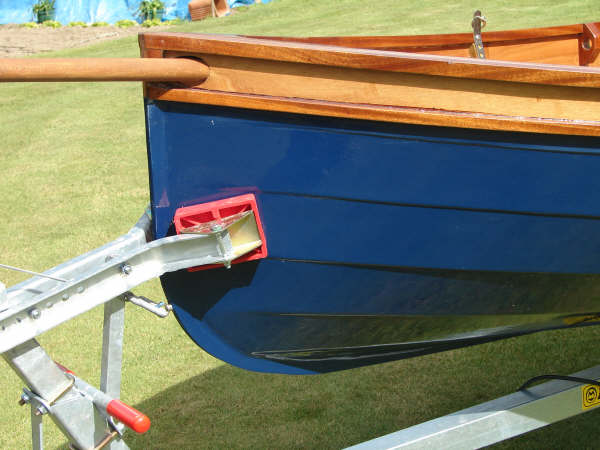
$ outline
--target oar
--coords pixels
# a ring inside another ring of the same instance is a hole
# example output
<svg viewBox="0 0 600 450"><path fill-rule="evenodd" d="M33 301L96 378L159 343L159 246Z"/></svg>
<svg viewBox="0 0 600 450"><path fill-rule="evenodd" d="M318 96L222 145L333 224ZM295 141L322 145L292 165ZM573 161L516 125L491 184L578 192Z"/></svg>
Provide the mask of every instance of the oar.
<svg viewBox="0 0 600 450"><path fill-rule="evenodd" d="M0 82L27 82L80 81L163 81L202 82L209 76L209 67L197 60L185 58L63 58L56 59L43 58L5 58L0 60Z"/></svg>

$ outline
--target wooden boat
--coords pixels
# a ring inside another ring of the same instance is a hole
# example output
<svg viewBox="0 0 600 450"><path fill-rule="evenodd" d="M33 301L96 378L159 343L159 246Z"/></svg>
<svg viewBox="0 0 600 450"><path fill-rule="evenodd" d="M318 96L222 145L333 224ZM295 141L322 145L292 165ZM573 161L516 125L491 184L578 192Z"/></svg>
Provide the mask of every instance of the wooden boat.
<svg viewBox="0 0 600 450"><path fill-rule="evenodd" d="M198 345L227 362L250 370L296 374L327 372L426 354L543 330L592 324L598 322L597 288L600 277L600 112L599 27L598 23L513 31L470 34L400 37L283 38L154 33L140 35L142 61L187 68L186 76L162 68L144 76L121 74L117 79L143 79L154 239L177 233L190 224L208 222L251 208L257 211L264 234L262 247L243 262L224 268L179 271L162 276L162 286L182 326ZM21 68L19 74L4 79L49 79ZM74 71L70 79L92 79ZM65 73L64 62L58 62L56 74Z"/></svg>

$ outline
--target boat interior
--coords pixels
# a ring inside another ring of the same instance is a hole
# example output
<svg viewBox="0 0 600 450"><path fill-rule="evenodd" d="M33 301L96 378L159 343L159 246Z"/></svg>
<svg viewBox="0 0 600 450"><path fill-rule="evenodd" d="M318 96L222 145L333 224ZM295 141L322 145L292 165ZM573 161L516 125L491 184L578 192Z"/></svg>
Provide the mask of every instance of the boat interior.
<svg viewBox="0 0 600 450"><path fill-rule="evenodd" d="M477 53L477 26L474 22L474 33L444 34L404 36L365 36L296 38L286 37L260 37L266 39L357 48L460 57L477 57L495 60L578 66L599 66L600 62L597 58L600 52L600 23L591 23L561 26L501 31L480 32L480 37L483 48L483 55Z"/></svg>

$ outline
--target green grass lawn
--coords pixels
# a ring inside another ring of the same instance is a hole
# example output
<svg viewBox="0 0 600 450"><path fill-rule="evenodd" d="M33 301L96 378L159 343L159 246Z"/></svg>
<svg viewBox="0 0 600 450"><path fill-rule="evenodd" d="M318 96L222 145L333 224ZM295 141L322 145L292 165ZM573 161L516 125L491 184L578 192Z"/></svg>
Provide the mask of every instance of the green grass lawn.
<svg viewBox="0 0 600 450"><path fill-rule="evenodd" d="M131 448L340 448L509 393L529 377L546 373L571 373L597 364L600 359L600 329L592 328L544 333L450 352L327 375L307 377L258 374L231 367L207 355L189 340L172 317L162 321L128 304L125 342L122 399L148 414L154 423L149 433L141 436L127 435ZM133 225L149 201L141 88L139 84L111 83L0 84L0 151L2 214L0 225L0 262L41 271L115 238ZM275 0L268 4L253 6L229 17L178 26L174 31L292 35L413 34L418 33L469 32L472 12L480 7L489 20L488 30L540 26L600 20L600 11L593 0L575 1L502 2L438 1L422 2L398 0L369 1ZM56 359L93 384L98 384L101 347L102 311L100 307L41 336L41 345ZM537 448L588 448L596 445L597 411L508 442L500 447ZM23 385L1 360L2 383L0 387L0 449L20 449L29 447L29 411L16 405ZM129 38L85 48L57 53L52 56L138 56L136 38ZM47 420L46 441L48 448L64 447L65 439ZM158 281L153 281L135 290L156 300L163 297ZM21 274L2 271L0 277L8 286L24 279Z"/></svg>

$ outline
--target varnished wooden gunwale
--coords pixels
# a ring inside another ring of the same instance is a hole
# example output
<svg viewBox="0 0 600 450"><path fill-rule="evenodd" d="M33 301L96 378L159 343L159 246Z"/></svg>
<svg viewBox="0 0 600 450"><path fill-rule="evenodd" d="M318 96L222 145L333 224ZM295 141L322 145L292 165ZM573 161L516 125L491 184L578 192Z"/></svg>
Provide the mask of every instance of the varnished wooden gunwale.
<svg viewBox="0 0 600 450"><path fill-rule="evenodd" d="M469 45L473 43L473 33L457 33L452 34L417 35L411 36L347 36L325 37L291 37L269 36L247 36L254 38L315 44L330 45L355 48L377 49L381 50L399 48L437 47L459 45ZM515 43L552 38L567 38L581 34L583 30L583 24L570 25L528 29L482 32L482 41L487 44L494 43L507 44L511 42Z"/></svg>
<svg viewBox="0 0 600 450"><path fill-rule="evenodd" d="M589 67L580 67L492 60L487 60L364 49L249 38L242 36L198 35L183 33L173 33L155 34L141 34L145 48L176 52L193 56L197 54L208 54L276 61L397 72L444 76L456 78L481 79L565 86L592 87L600 87L600 69Z"/></svg>
<svg viewBox="0 0 600 450"><path fill-rule="evenodd" d="M590 58L586 58L585 50L580 52L579 48L584 31L589 24L572 25L490 32L482 32L482 38L487 58L501 60L553 64L581 65L581 58L592 65L597 65L592 51L589 52ZM358 48L464 57L470 57L473 40L472 32L453 34L421 35L415 36L354 36L332 37L272 37L268 36L263 38L280 41L287 41Z"/></svg>
<svg viewBox="0 0 600 450"><path fill-rule="evenodd" d="M146 83L145 96L153 99L372 120L470 128L600 136L600 70L595 68L485 60L375 50L366 48L367 44L388 45L393 38L370 38L363 41L364 48L348 48L320 43L283 41L276 38L254 38L234 36L196 35L166 33L140 35L142 57L169 57L192 56L201 59L211 70L205 83L187 86ZM545 36L534 38L532 32L519 34L522 43L527 39L573 41L580 37L572 32L583 30L582 26L544 28ZM447 45L459 45L465 35L454 35ZM508 32L498 32L495 42L502 43ZM348 44L364 38L338 38ZM415 42L406 37L403 42Z"/></svg>

